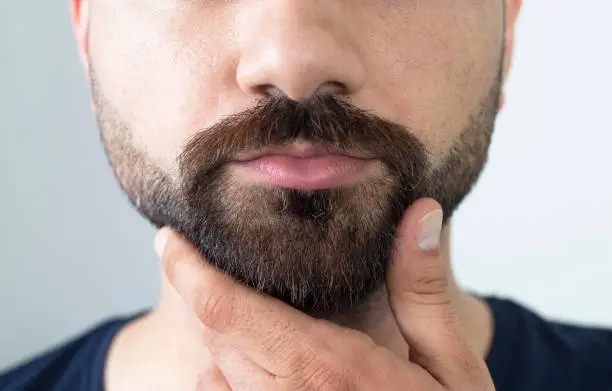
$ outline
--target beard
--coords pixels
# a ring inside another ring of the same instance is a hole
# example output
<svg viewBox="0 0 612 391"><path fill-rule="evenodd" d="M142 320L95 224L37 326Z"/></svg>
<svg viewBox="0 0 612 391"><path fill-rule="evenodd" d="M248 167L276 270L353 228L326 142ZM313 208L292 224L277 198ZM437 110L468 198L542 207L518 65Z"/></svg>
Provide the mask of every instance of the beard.
<svg viewBox="0 0 612 391"><path fill-rule="evenodd" d="M186 143L176 162L177 172L172 175L163 170L132 143L132 130L101 92L100 86L92 72L94 101L103 142L111 166L121 186L134 206L157 227L168 226L179 232L195 245L206 260L241 283L277 298L314 317L325 318L348 314L384 288L386 273L399 222L406 208L419 198L432 197L441 204L447 221L477 180L485 163L499 103L501 75L495 82L445 156L434 165L431 154L410 129L359 109L346 100L332 95L315 96L305 101L293 101L283 96L264 97L256 107L226 118L208 129L199 132ZM291 144L299 140L331 148L335 151L355 152L380 162L380 170L359 183L327 189L308 190L239 182L232 174L230 164L238 154L275 145Z"/></svg>

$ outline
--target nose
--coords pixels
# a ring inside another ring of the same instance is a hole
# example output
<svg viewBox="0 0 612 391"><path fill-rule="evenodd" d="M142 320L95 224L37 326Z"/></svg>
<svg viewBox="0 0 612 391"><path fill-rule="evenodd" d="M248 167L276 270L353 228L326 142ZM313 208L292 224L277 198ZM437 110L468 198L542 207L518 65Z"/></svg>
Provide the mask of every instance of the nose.
<svg viewBox="0 0 612 391"><path fill-rule="evenodd" d="M366 72L356 46L346 27L347 23L346 13L340 18L339 2L304 0L274 0L272 1L256 1L245 13L240 22L240 57L236 73L237 83L243 91L261 95L281 93L294 100L304 100L316 94L327 93L349 95L358 91L364 85Z"/></svg>

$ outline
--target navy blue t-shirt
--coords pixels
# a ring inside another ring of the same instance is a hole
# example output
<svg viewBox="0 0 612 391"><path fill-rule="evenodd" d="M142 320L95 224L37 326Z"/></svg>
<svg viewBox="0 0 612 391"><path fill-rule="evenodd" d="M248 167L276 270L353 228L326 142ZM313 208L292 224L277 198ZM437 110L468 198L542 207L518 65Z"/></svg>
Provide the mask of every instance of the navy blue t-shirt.
<svg viewBox="0 0 612 391"><path fill-rule="evenodd" d="M494 313L495 330L487 363L498 391L612 391L612 331L592 328L584 328L546 321L527 309L509 300L491 298L487 299ZM0 376L0 391L104 391L103 380L105 358L113 338L122 327L133 318L109 320L69 343L57 349Z"/></svg>

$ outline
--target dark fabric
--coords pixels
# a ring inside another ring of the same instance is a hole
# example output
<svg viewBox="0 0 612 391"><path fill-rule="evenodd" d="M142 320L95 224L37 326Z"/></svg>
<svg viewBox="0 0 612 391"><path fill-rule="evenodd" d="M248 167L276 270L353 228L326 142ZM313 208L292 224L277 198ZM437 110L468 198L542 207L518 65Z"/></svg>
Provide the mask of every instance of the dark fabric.
<svg viewBox="0 0 612 391"><path fill-rule="evenodd" d="M103 391L103 373L106 354L115 335L133 317L110 320L99 325L68 343L42 355L0 376L0 391Z"/></svg>
<svg viewBox="0 0 612 391"><path fill-rule="evenodd" d="M507 300L487 299L493 311L495 322L495 329L490 352L487 363L498 391L612 391L612 330L581 327L546 321L527 309Z"/></svg>
<svg viewBox="0 0 612 391"><path fill-rule="evenodd" d="M527 309L507 300L488 298L495 320L495 332L487 362L498 391L612 391L612 330L579 327L546 321ZM120 328L135 317L117 319L101 324L73 341L0 376L0 391L103 391L103 373L105 357L113 338Z"/></svg>

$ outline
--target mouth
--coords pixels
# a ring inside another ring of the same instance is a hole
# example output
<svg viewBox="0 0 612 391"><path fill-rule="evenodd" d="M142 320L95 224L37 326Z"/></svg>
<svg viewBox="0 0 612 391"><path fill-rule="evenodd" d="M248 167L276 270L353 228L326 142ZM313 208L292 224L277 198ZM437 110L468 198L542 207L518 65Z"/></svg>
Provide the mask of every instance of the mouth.
<svg viewBox="0 0 612 391"><path fill-rule="evenodd" d="M353 185L363 181L379 160L356 152L345 152L331 146L301 142L291 144L271 146L261 150L239 153L229 164L240 179L249 182L296 189L315 190L334 188Z"/></svg>

